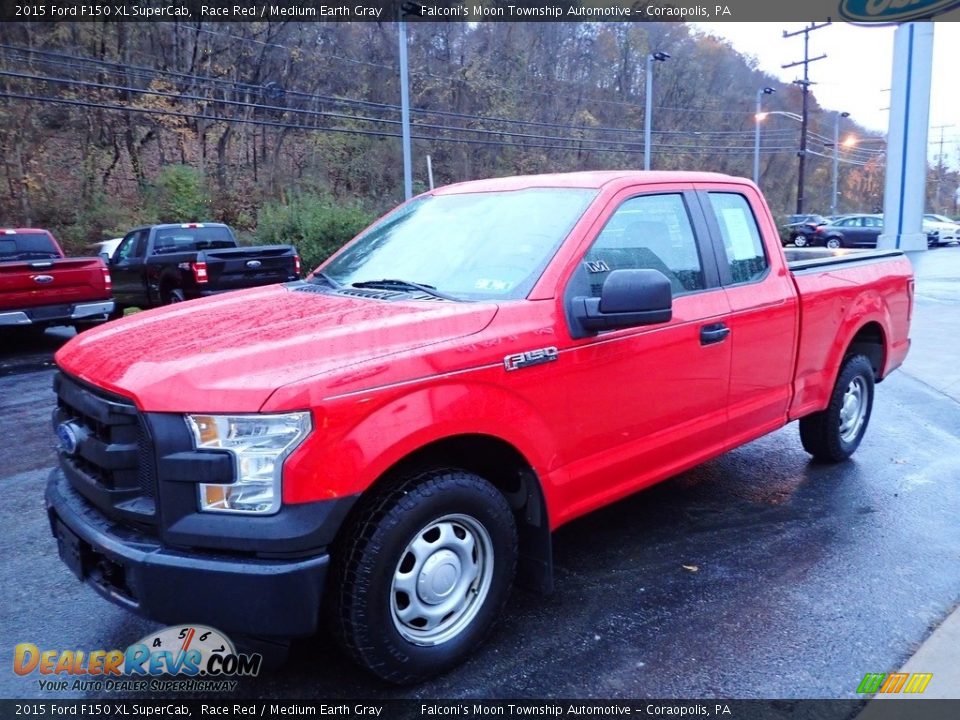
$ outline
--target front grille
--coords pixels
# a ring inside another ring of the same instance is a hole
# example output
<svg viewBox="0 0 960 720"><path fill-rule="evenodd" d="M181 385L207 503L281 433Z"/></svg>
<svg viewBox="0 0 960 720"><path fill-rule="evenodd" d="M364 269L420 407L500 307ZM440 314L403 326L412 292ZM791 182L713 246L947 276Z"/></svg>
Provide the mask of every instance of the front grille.
<svg viewBox="0 0 960 720"><path fill-rule="evenodd" d="M59 457L61 467L73 487L106 515L116 520L137 526L153 525L155 521L156 474L153 446L145 421L131 401L88 386L61 373L56 376L54 386L57 396L57 406L53 418L55 429L66 436L68 441L61 439Z"/></svg>

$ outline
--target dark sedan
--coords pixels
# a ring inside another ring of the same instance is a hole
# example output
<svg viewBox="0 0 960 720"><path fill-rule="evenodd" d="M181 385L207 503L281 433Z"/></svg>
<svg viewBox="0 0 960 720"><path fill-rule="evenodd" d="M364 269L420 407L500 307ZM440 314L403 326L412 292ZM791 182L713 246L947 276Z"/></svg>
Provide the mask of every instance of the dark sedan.
<svg viewBox="0 0 960 720"><path fill-rule="evenodd" d="M817 227L809 240L811 245L824 245L829 248L876 248L878 239L883 230L883 217L879 215L867 214L857 214L843 217L836 220L831 223Z"/></svg>

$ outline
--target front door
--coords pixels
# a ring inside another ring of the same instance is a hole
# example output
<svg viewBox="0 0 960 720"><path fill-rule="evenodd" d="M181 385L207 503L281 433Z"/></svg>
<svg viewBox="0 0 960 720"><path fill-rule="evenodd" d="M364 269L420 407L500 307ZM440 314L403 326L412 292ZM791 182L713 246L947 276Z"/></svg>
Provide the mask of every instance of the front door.
<svg viewBox="0 0 960 720"><path fill-rule="evenodd" d="M567 480L557 489L566 515L575 516L693 465L725 445L727 434L727 398L732 346L725 334L729 308L712 253L708 252L706 226L695 194L687 190L650 192L649 185L622 193L611 202L598 224L597 235L566 284L565 303L577 296L599 296L605 279L613 270L647 268L658 270L669 279L673 292L673 318L667 323L616 330L568 341L560 349L557 384L567 390L562 422L569 424L565 437L574 438L568 451Z"/></svg>
<svg viewBox="0 0 960 720"><path fill-rule="evenodd" d="M147 230L139 230L128 233L117 248L110 262L110 270L112 279L114 296L118 304L122 306L138 306L145 301L146 292L144 284L144 273L143 269Z"/></svg>

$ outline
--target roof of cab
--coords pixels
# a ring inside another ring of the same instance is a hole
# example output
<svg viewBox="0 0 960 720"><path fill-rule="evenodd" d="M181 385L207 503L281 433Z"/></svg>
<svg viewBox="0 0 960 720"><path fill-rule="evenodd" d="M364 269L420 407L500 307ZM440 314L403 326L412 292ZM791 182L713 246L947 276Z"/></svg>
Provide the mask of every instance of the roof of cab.
<svg viewBox="0 0 960 720"><path fill-rule="evenodd" d="M531 188L578 188L599 189L611 183L634 182L648 184L673 183L703 183L732 182L749 184L750 180L717 173L677 171L646 171L621 170L617 171L594 171L516 176L469 181L441 187L434 190L433 194L440 195L457 194L473 192L486 192L520 190Z"/></svg>

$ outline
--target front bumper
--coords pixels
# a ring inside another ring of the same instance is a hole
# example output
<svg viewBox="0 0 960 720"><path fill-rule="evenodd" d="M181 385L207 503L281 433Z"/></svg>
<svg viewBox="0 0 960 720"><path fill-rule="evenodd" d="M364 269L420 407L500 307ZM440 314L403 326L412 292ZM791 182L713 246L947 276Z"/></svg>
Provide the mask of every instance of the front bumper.
<svg viewBox="0 0 960 720"><path fill-rule="evenodd" d="M317 629L322 595L329 563L329 554L278 560L211 552L177 550L163 546L156 538L115 523L93 508L74 490L58 468L50 474L45 497L50 523L63 560L79 578L108 600L148 618L169 624L190 623L208 624L224 631L271 637L293 637L313 634Z"/></svg>
<svg viewBox="0 0 960 720"><path fill-rule="evenodd" d="M66 324L77 321L86 320L106 319L114 311L115 305L113 300L88 303L64 304L34 307L0 313L0 326L15 326L48 325L62 323Z"/></svg>

